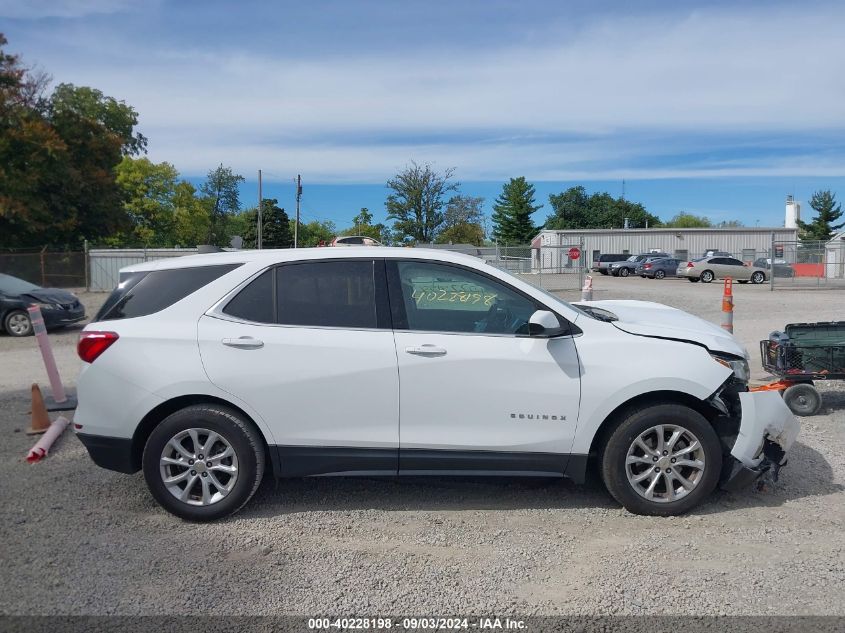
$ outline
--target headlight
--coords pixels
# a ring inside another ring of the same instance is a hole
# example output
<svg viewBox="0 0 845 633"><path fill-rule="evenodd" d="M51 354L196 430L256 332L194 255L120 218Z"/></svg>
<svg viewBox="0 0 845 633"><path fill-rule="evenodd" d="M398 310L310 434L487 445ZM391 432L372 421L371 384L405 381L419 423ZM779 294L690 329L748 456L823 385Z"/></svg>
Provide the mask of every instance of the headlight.
<svg viewBox="0 0 845 633"><path fill-rule="evenodd" d="M717 362L732 370L736 379L743 382L748 382L750 378L750 370L748 362L744 359L737 359L711 354L711 357Z"/></svg>
<svg viewBox="0 0 845 633"><path fill-rule="evenodd" d="M57 305L52 303L38 302L36 302L34 305L38 306L40 310L51 310L58 309L61 307Z"/></svg>

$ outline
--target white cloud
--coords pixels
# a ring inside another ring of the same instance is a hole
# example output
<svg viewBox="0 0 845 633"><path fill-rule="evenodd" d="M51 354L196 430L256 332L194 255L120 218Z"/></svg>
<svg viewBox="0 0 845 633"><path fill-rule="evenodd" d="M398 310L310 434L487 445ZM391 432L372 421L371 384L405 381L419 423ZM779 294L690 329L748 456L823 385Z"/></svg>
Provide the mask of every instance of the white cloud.
<svg viewBox="0 0 845 633"><path fill-rule="evenodd" d="M0 17L16 19L34 19L55 17L60 18L78 18L96 14L107 14L121 12L135 5L131 0L0 0Z"/></svg>
<svg viewBox="0 0 845 633"><path fill-rule="evenodd" d="M93 85L136 106L154 158L174 162L181 170L194 174L221 160L246 171L273 164L294 171L311 169L327 180L381 179L412 158L458 166L462 173L497 178L519 171L533 178L592 177L598 173L611 177L695 175L845 174L842 155L815 161L812 157L671 169L621 169L641 155L659 155L662 142L685 151L702 150L685 138L762 132L785 137L826 130L841 135L845 129L845 82L841 81L845 48L839 25L845 23L845 8L800 6L782 9L761 8L700 11L682 18L614 19L595 23L560 43L523 48L399 52L391 58L362 52L334 58L272 58L215 50L176 49L153 52L128 45L119 59L92 48L85 64L69 58L39 59L57 78ZM594 140L550 143L483 142L460 140L463 135L482 137L491 130L490 135L576 135ZM353 144L324 140L351 134L366 140ZM430 143L425 137L455 135L454 143ZM387 134L406 140L400 143L380 142ZM97 47L97 37L85 45Z"/></svg>

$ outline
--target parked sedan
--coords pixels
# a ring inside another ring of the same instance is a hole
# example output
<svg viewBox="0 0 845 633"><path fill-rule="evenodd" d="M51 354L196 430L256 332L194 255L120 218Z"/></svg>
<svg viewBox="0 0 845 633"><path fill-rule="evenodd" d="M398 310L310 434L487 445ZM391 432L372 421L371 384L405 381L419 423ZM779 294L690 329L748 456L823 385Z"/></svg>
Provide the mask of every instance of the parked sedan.
<svg viewBox="0 0 845 633"><path fill-rule="evenodd" d="M43 288L16 277L0 273L0 324L8 334L19 337L31 335L33 331L27 310L28 305L35 304L40 307L47 329L69 325L86 319L84 307L73 293L66 290L51 288Z"/></svg>
<svg viewBox="0 0 845 633"><path fill-rule="evenodd" d="M647 253L643 254L630 256L626 260L612 263L609 268L610 274L614 276L628 277L629 275L634 274L638 265L648 259L655 258L664 258L669 256L665 253Z"/></svg>
<svg viewBox="0 0 845 633"><path fill-rule="evenodd" d="M786 260L776 258L774 261L774 277L781 277L790 278L795 276L795 271ZM771 258L759 258L752 263L756 267L768 270L772 270Z"/></svg>
<svg viewBox="0 0 845 633"><path fill-rule="evenodd" d="M743 283L750 281L755 284L764 283L768 278L767 270L753 266L747 266L741 261L732 257L712 256L686 262L681 262L676 271L678 277L685 277L691 282L701 281L708 284L715 279L729 277Z"/></svg>
<svg viewBox="0 0 845 633"><path fill-rule="evenodd" d="M662 279L668 276L676 276L676 271L681 260L670 258L655 258L646 260L639 265L635 270L635 274L639 275L644 278Z"/></svg>

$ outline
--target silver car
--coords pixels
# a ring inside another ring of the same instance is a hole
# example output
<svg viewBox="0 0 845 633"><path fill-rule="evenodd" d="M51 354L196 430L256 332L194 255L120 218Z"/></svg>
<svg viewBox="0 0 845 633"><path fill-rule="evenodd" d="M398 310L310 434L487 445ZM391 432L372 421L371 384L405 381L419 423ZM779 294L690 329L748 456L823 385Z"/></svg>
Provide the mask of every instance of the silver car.
<svg viewBox="0 0 845 633"><path fill-rule="evenodd" d="M686 262L680 262L676 273L678 277L685 277L691 282L709 283L716 279L723 279L729 277L741 283L750 282L756 284L764 283L768 278L767 270L759 267L748 265L733 257L721 256L710 256Z"/></svg>

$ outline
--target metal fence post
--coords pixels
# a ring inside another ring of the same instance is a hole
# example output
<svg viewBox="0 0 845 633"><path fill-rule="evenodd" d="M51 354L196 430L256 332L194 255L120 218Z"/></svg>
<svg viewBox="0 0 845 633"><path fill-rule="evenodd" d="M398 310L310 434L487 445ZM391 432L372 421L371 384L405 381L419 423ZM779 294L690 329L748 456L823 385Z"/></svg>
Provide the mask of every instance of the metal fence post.
<svg viewBox="0 0 845 633"><path fill-rule="evenodd" d="M45 253L47 246L45 245L40 252L40 267L41 285L42 287L46 286L45 261Z"/></svg>
<svg viewBox="0 0 845 633"><path fill-rule="evenodd" d="M775 287L775 234L773 231L771 234L770 257L771 274L770 275L770 291L774 291Z"/></svg>
<svg viewBox="0 0 845 633"><path fill-rule="evenodd" d="M585 280L585 271L587 259L584 247L584 238L585 237L581 236L580 241L580 248L581 256L579 259L579 289L583 288Z"/></svg>
<svg viewBox="0 0 845 633"><path fill-rule="evenodd" d="M86 292L90 292L90 276L89 251L89 247L87 239L83 243L84 251L83 257L84 259L84 270L85 288Z"/></svg>

